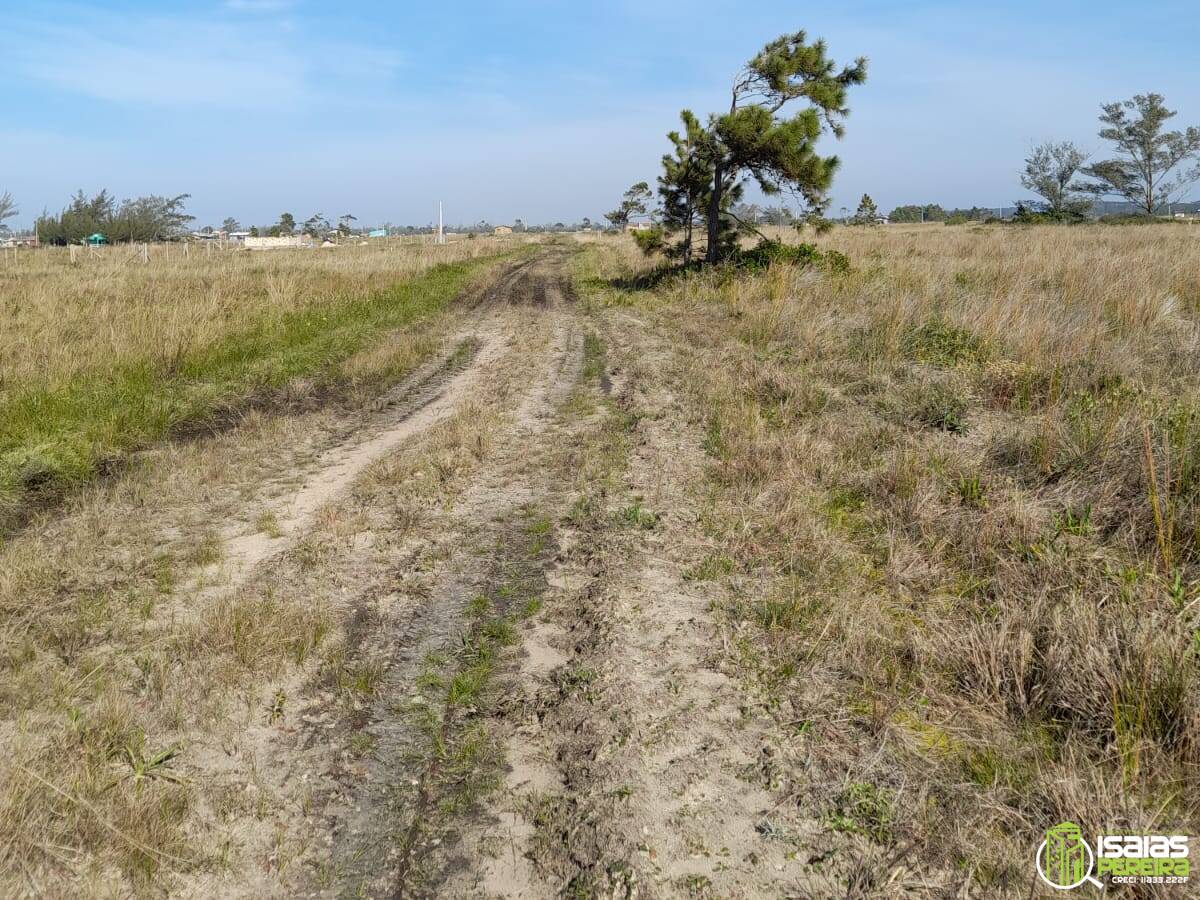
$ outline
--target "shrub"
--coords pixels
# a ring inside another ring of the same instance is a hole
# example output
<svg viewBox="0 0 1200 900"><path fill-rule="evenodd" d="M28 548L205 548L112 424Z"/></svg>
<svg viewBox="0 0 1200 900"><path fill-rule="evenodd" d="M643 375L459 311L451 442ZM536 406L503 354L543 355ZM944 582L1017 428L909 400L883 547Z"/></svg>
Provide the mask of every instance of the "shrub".
<svg viewBox="0 0 1200 900"><path fill-rule="evenodd" d="M904 354L917 361L947 368L976 361L981 357L984 347L982 341L968 330L951 325L939 319L932 319L910 331L904 338Z"/></svg>
<svg viewBox="0 0 1200 900"><path fill-rule="evenodd" d="M661 227L656 226L650 229L632 232L635 242L641 251L648 256L666 250L665 232Z"/></svg>
<svg viewBox="0 0 1200 900"><path fill-rule="evenodd" d="M738 251L731 259L731 263L738 268L754 271L763 270L774 264L785 263L802 267L813 266L820 266L835 274L844 274L850 271L850 263L848 257L836 250L822 251L810 244L805 243L794 245L785 244L777 240L764 239L753 249Z"/></svg>

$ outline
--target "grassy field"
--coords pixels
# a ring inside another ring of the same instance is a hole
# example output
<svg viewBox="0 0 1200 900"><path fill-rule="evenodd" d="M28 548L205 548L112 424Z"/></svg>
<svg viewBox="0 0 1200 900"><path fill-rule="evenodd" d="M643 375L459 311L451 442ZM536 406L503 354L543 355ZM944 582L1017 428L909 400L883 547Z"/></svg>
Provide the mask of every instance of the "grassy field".
<svg viewBox="0 0 1200 900"><path fill-rule="evenodd" d="M849 255L849 274L779 266L760 274L699 274L647 280L650 265L629 247L592 252L581 265L585 285L604 303L635 305L673 332L690 361L683 387L707 419L712 503L705 521L715 549L694 576L724 586L723 622L740 666L789 737L793 802L823 807L829 827L860 833L886 849L862 882L880 884L897 858L967 874L988 893L1028 890L1033 837L1053 823L1073 819L1089 831L1196 833L1200 754L1200 383L1200 235L1184 227L936 227L840 228L815 242Z"/></svg>
<svg viewBox="0 0 1200 900"><path fill-rule="evenodd" d="M410 877L436 894L440 865L473 885L492 866L532 896L607 894L635 879L656 896L1030 896L1032 854L1046 827L1070 819L1090 834L1200 831L1200 238L1179 227L915 226L837 230L811 240L850 262L683 272L660 270L623 237L552 241L529 251L484 240L447 247L230 257L127 268L114 257L74 269L54 255L3 276L0 477L10 517L56 497L0 546L0 894L60 896L395 896ZM492 831L499 815L520 822L534 810L526 834ZM424 360L429 373L389 390Z"/></svg>
<svg viewBox="0 0 1200 900"><path fill-rule="evenodd" d="M347 362L381 335L442 308L500 246L482 239L437 247L392 245L259 254L232 252L160 259L143 266L124 248L109 248L72 266L65 249L48 249L22 256L18 264L0 271L0 526L16 517L28 501L82 483L132 449L146 446L181 427L201 427L220 413L264 401L303 377L310 392L395 373Z"/></svg>

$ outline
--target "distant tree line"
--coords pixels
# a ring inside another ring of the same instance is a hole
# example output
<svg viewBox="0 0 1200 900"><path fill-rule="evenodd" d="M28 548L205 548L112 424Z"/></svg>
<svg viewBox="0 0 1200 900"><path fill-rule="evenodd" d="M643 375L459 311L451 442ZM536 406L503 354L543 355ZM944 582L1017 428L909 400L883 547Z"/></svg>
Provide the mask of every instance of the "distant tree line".
<svg viewBox="0 0 1200 900"><path fill-rule="evenodd" d="M83 242L93 234L102 234L110 242L140 242L177 240L188 235L188 225L195 218L186 212L185 203L189 198L188 194L166 197L153 195L119 201L103 189L99 194L89 198L81 191L77 192L68 205L57 215L43 213L36 221L36 230L41 242L60 245Z"/></svg>
<svg viewBox="0 0 1200 900"><path fill-rule="evenodd" d="M340 216L335 226L322 214L315 214L298 225L294 214L284 212L273 224L249 227L250 236L288 236L300 233L320 239L358 236L377 229L373 226L361 227L357 225L357 217L350 214ZM518 218L510 225L515 233L566 233L593 229L594 225L588 216L575 223L558 222L541 224L528 224ZM377 228L392 236L408 236L434 234L437 230L436 224L416 225L397 225L387 221ZM486 220L467 224L448 223L443 227L447 233L466 234L492 234L495 226ZM223 225L225 232L240 230L236 219L227 219ZM209 227L200 231L214 231Z"/></svg>
<svg viewBox="0 0 1200 900"><path fill-rule="evenodd" d="M959 222L984 221L996 217L993 209L974 206L969 208L958 208L947 210L938 204L925 204L923 205L904 205L894 208L888 215L888 220L893 223L934 222L948 222L955 224Z"/></svg>
<svg viewBox="0 0 1200 900"><path fill-rule="evenodd" d="M1110 155L1096 162L1071 141L1047 142L1032 147L1019 174L1020 184L1040 199L1014 202L1014 222L1078 222L1095 216L1100 205L1109 206L1111 198L1122 212L1149 217L1171 208L1200 178L1200 128L1190 127L1180 130L1167 130L1167 124L1177 113L1167 108L1162 95L1152 93L1101 106L1099 137L1109 143ZM994 219L993 209L978 208L946 210L936 204L897 206L887 217L892 223L935 222L954 224ZM851 222L862 221L858 214Z"/></svg>

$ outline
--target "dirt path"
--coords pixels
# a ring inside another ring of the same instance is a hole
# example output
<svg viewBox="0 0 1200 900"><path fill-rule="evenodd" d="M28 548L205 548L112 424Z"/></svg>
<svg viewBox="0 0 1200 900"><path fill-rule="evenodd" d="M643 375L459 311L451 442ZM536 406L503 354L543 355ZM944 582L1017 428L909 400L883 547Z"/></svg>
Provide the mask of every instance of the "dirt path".
<svg viewBox="0 0 1200 900"><path fill-rule="evenodd" d="M577 446L559 454L557 477L571 485L571 473L589 452L606 460L574 488L576 513L561 520L557 534L562 549L549 573L545 614L528 630L510 718L505 724L507 775L487 814L476 819L471 868L464 869L443 895L483 897L719 897L828 896L839 890L810 865L821 856L821 824L779 811L779 750L770 721L753 713L754 702L724 669L728 647L711 612L713 597L696 574L707 563L708 549L697 525L701 515L702 430L673 394L665 373L672 365L670 350L631 316L618 313L592 323L610 351L589 389L604 399L600 415L564 430Z"/></svg>
<svg viewBox="0 0 1200 900"><path fill-rule="evenodd" d="M819 828L776 816L775 745L734 678L722 670L726 656L705 583L693 576L708 552L701 531L702 430L671 391L671 349L628 314L587 312L572 300L566 252L552 249L507 271L477 299L469 324L451 338L444 352L389 396L362 430L323 453L272 501L273 535L225 534L222 561L201 573L205 593L312 597L342 610L346 638L333 654L258 692L274 699L250 713L234 744L210 747L207 764L255 772L245 787L260 813L234 817L237 841L247 849L225 875L200 878L184 892L194 896L451 897L801 896L822 885L798 850Z"/></svg>
<svg viewBox="0 0 1200 900"><path fill-rule="evenodd" d="M345 493L367 467L432 426L447 419L479 386L480 380L508 348L506 341L512 334L511 314L505 311L510 305L545 305L546 276L537 270L547 264L545 259L534 258L508 267L495 281L467 303L478 312L469 325L447 339L445 349L375 403L376 413L361 427L354 429L300 470L288 474L300 487L281 492L262 512L273 520L270 532L256 531L246 534L232 530L224 532L219 563L198 571L194 586L211 586L219 590L232 590L244 581L260 563L283 550L297 537L311 530L316 512Z"/></svg>

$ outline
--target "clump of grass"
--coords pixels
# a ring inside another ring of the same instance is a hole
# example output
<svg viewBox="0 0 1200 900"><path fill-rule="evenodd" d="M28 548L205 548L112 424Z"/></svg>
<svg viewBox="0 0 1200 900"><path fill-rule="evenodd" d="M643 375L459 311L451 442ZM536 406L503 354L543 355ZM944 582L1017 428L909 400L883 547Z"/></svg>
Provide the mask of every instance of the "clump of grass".
<svg viewBox="0 0 1200 900"><path fill-rule="evenodd" d="M659 518L657 514L642 507L640 503L636 502L618 511L618 518L625 524L645 530L652 530L658 523Z"/></svg>
<svg viewBox="0 0 1200 900"><path fill-rule="evenodd" d="M843 789L838 798L835 812L828 820L828 826L837 831L847 831L864 835L879 843L887 843L891 837L894 812L894 797L891 791L866 782L853 782Z"/></svg>
<svg viewBox="0 0 1200 900"><path fill-rule="evenodd" d="M735 562L731 557L721 554L708 554L702 560L687 570L684 575L685 579L697 581L713 581L730 574L735 570Z"/></svg>
<svg viewBox="0 0 1200 900"><path fill-rule="evenodd" d="M917 381L905 399L912 419L924 427L960 435L967 430L967 416L970 400L957 385L938 379Z"/></svg>
<svg viewBox="0 0 1200 900"><path fill-rule="evenodd" d="M904 352L914 360L942 367L951 367L965 363L973 363L980 360L984 345L979 338L965 329L947 323L939 319L933 319L911 329L904 337Z"/></svg>
<svg viewBox="0 0 1200 900"><path fill-rule="evenodd" d="M962 503L980 510L986 506L986 493L981 477L977 474L962 474L955 480L955 490Z"/></svg>
<svg viewBox="0 0 1200 900"><path fill-rule="evenodd" d="M278 538L283 536L283 532L277 516L273 511L267 510L262 512L255 518L254 527L257 532L263 533L272 538Z"/></svg>

